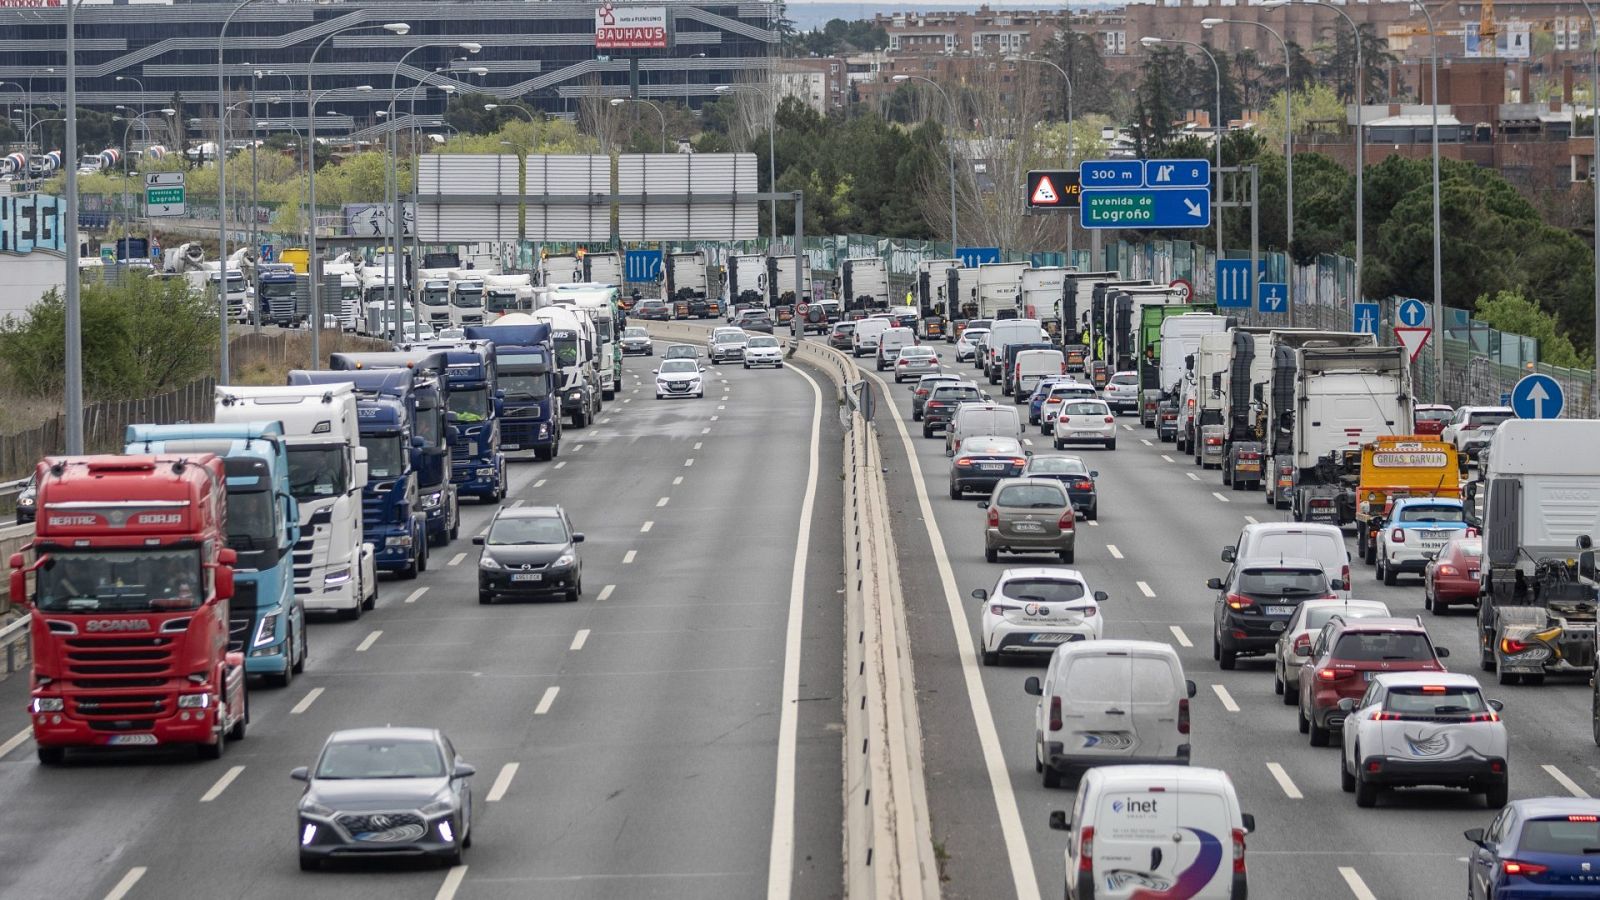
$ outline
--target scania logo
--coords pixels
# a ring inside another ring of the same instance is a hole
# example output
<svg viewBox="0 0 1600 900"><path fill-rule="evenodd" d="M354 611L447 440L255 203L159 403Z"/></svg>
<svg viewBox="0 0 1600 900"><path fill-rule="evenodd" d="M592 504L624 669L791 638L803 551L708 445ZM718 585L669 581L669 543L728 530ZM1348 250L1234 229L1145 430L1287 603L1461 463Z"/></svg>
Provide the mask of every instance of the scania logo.
<svg viewBox="0 0 1600 900"><path fill-rule="evenodd" d="M85 631L90 632L149 631L152 627L149 620L109 620L90 620L85 623Z"/></svg>

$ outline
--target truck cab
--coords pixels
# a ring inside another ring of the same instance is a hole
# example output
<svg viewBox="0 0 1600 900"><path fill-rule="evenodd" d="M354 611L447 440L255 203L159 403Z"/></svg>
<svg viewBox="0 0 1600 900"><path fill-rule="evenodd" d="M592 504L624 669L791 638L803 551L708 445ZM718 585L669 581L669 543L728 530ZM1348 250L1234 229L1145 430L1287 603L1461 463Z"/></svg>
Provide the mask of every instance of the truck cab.
<svg viewBox="0 0 1600 900"><path fill-rule="evenodd" d="M490 325L466 329L466 339L474 341L486 341L494 346L498 391L504 397L500 417L501 453L530 453L538 460L549 460L559 454L561 431L553 344L548 325L535 323L525 314L509 314Z"/></svg>
<svg viewBox="0 0 1600 900"><path fill-rule="evenodd" d="M454 327L463 327L484 324L484 305L485 283L482 273L469 269L452 270L449 283L449 314L450 324Z"/></svg>
<svg viewBox="0 0 1600 900"><path fill-rule="evenodd" d="M490 340L467 340L401 345L398 349L404 352L443 352L448 364L446 376L449 383L448 410L454 417L451 433L451 480L459 495L471 495L486 503L498 503L509 491L502 444L501 423L504 413L504 394L499 388L495 345Z"/></svg>
<svg viewBox="0 0 1600 900"><path fill-rule="evenodd" d="M559 397L562 413L570 416L573 428L585 427L596 418L601 408L600 367L593 335L593 325L588 318L565 306L549 306L537 310L531 317L532 321L549 325L556 363L560 373L560 388Z"/></svg>
<svg viewBox="0 0 1600 900"><path fill-rule="evenodd" d="M592 325L598 368L602 400L614 400L616 386L621 379L622 357L619 339L617 300L620 291L612 285L590 282L554 285L552 300L557 304L573 308L586 316Z"/></svg>
<svg viewBox="0 0 1600 900"><path fill-rule="evenodd" d="M450 282L447 271L428 270L424 269L418 273L422 288L419 296L422 318L435 329L450 325Z"/></svg>
<svg viewBox="0 0 1600 900"><path fill-rule="evenodd" d="M305 321L305 314L301 311L299 281L292 265L285 263L268 263L258 266L256 293L260 322L281 327L292 327Z"/></svg>
<svg viewBox="0 0 1600 900"><path fill-rule="evenodd" d="M503 315L510 313L532 311L534 294L531 274L484 275L486 291L483 324L490 324Z"/></svg>

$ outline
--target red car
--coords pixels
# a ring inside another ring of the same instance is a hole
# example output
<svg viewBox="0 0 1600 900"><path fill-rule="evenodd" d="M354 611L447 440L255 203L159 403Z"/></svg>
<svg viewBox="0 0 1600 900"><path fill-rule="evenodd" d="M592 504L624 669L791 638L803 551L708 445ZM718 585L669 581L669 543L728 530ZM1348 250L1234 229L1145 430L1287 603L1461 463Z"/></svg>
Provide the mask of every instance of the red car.
<svg viewBox="0 0 1600 900"><path fill-rule="evenodd" d="M1454 410L1451 406L1441 405L1420 404L1415 407L1414 414L1414 433L1418 435L1429 435L1436 436L1441 434L1445 426L1454 415Z"/></svg>
<svg viewBox="0 0 1600 900"><path fill-rule="evenodd" d="M1301 733L1308 734L1311 746L1328 746L1332 730L1341 727L1346 713L1338 708L1340 699L1360 700L1372 676L1381 672L1446 671L1440 660L1449 656L1448 649L1434 646L1420 618L1406 619L1386 617L1352 618L1334 615L1314 639L1299 675L1298 727Z"/></svg>
<svg viewBox="0 0 1600 900"><path fill-rule="evenodd" d="M1482 538L1460 538L1448 542L1426 566L1424 573L1424 605L1436 615L1442 615L1451 604L1470 604L1476 607L1480 594L1479 570L1483 549Z"/></svg>

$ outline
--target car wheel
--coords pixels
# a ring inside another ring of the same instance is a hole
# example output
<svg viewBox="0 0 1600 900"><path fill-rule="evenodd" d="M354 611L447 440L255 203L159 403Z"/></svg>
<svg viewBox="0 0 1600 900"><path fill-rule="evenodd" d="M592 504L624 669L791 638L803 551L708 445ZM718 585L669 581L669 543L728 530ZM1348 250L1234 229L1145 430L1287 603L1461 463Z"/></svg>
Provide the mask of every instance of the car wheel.
<svg viewBox="0 0 1600 900"><path fill-rule="evenodd" d="M991 548L985 548L985 560L989 563L994 563L998 561L998 550Z"/></svg>
<svg viewBox="0 0 1600 900"><path fill-rule="evenodd" d="M450 868L462 865L462 853L460 847L441 858L445 867Z"/></svg>
<svg viewBox="0 0 1600 900"><path fill-rule="evenodd" d="M922 432L924 438L932 438L934 433L932 429L925 425Z"/></svg>
<svg viewBox="0 0 1600 900"><path fill-rule="evenodd" d="M1351 773L1347 765L1343 752L1341 750L1340 759L1340 779L1341 789L1347 793L1353 793L1356 788L1356 779L1353 773Z"/></svg>
<svg viewBox="0 0 1600 900"><path fill-rule="evenodd" d="M1312 718L1308 720L1309 726L1309 742L1311 746L1318 747L1325 747L1329 745L1331 734L1331 729L1319 725L1315 719Z"/></svg>
<svg viewBox="0 0 1600 900"><path fill-rule="evenodd" d="M1097 521L1097 503L1090 506L1084 516L1087 521Z"/></svg>
<svg viewBox="0 0 1600 900"><path fill-rule="evenodd" d="M1309 721L1304 712L1303 708L1297 702L1297 726L1300 733L1305 734L1309 732Z"/></svg>
<svg viewBox="0 0 1600 900"><path fill-rule="evenodd" d="M991 667L999 664L999 653L985 650L981 654L982 665Z"/></svg>
<svg viewBox="0 0 1600 900"><path fill-rule="evenodd" d="M1491 809L1499 809L1504 807L1508 801L1509 786L1507 781L1502 781L1489 787L1484 791L1486 806Z"/></svg>
<svg viewBox="0 0 1600 900"><path fill-rule="evenodd" d="M1274 677L1273 688L1274 694L1280 696L1285 693L1285 687L1281 677L1280 671L1275 664L1274 671Z"/></svg>
<svg viewBox="0 0 1600 900"><path fill-rule="evenodd" d="M1064 449L1065 445L1060 440L1056 439L1057 440L1052 440L1052 445L1055 450L1060 450Z"/></svg>
<svg viewBox="0 0 1600 900"><path fill-rule="evenodd" d="M1042 772L1042 779L1044 787L1048 789L1060 789L1063 785L1063 780L1061 775L1051 766L1045 765Z"/></svg>
<svg viewBox="0 0 1600 900"><path fill-rule="evenodd" d="M1222 670L1231 671L1236 669L1237 652L1229 649L1224 646L1219 648L1219 666Z"/></svg>
<svg viewBox="0 0 1600 900"><path fill-rule="evenodd" d="M1105 445L1105 449L1109 451L1113 451L1116 449L1117 443L1115 439L1107 441Z"/></svg>
<svg viewBox="0 0 1600 900"><path fill-rule="evenodd" d="M1358 770L1355 776L1354 792L1357 806L1363 808L1370 808L1376 806L1378 791L1378 787L1364 779Z"/></svg>
<svg viewBox="0 0 1600 900"><path fill-rule="evenodd" d="M1423 604L1425 609L1432 612L1436 615L1442 614L1435 606L1433 598L1430 593L1425 582L1424 587L1424 602Z"/></svg>
<svg viewBox="0 0 1600 900"><path fill-rule="evenodd" d="M578 602L581 595L581 588L574 588L569 590L565 593L564 600L569 603Z"/></svg>
<svg viewBox="0 0 1600 900"><path fill-rule="evenodd" d="M1480 669L1485 672L1494 672L1497 668L1497 660L1492 646L1480 631L1479 641L1480 645ZM1596 707L1597 713L1596 721L1600 724L1600 699L1597 699Z"/></svg>
<svg viewBox="0 0 1600 900"><path fill-rule="evenodd" d="M959 500L963 497L964 491L958 486L952 483L949 487L949 493L951 499Z"/></svg>
<svg viewBox="0 0 1600 900"><path fill-rule="evenodd" d="M1059 552L1060 561L1064 564L1072 565L1075 560L1075 550L1065 550Z"/></svg>
<svg viewBox="0 0 1600 900"><path fill-rule="evenodd" d="M1388 565L1385 558L1380 557L1380 569L1379 574L1383 582L1387 586L1392 586L1397 584L1398 573L1394 571L1392 566Z"/></svg>
<svg viewBox="0 0 1600 900"><path fill-rule="evenodd" d="M922 414L919 412L914 410L912 415L913 421L922 421Z"/></svg>
<svg viewBox="0 0 1600 900"><path fill-rule="evenodd" d="M492 601L492 595L490 592L480 591L478 595L478 602L482 605L489 605Z"/></svg>
<svg viewBox="0 0 1600 900"><path fill-rule="evenodd" d="M1298 685L1291 685L1287 680L1285 673L1282 701L1283 705L1297 705Z"/></svg>
<svg viewBox="0 0 1600 900"><path fill-rule="evenodd" d="M1220 660L1221 651L1220 646L1220 639L1217 631L1214 627L1213 631L1212 650L1212 656L1213 660Z"/></svg>
<svg viewBox="0 0 1600 900"><path fill-rule="evenodd" d="M1376 565L1377 551L1376 542L1369 539L1364 555L1364 561L1369 565Z"/></svg>

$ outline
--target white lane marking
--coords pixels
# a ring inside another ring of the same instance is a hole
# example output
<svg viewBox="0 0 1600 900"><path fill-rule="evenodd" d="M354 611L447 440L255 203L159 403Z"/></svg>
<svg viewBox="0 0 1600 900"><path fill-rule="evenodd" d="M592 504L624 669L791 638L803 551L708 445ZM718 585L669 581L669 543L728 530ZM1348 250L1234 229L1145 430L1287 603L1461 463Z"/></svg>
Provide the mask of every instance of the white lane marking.
<svg viewBox="0 0 1600 900"><path fill-rule="evenodd" d="M544 487L547 482L547 479L540 479L534 483L533 488L540 488Z"/></svg>
<svg viewBox="0 0 1600 900"><path fill-rule="evenodd" d="M465 558L467 554L464 552L459 552L453 556L447 564L449 566L458 566Z"/></svg>
<svg viewBox="0 0 1600 900"><path fill-rule="evenodd" d="M1133 426L1126 423L1121 423L1121 427L1126 430L1131 431L1133 430Z"/></svg>
<svg viewBox="0 0 1600 900"><path fill-rule="evenodd" d="M1376 896L1368 887L1354 868L1341 866L1338 870L1352 894L1358 900L1377 900Z"/></svg>
<svg viewBox="0 0 1600 900"><path fill-rule="evenodd" d="M646 520L641 526L640 533L648 533L652 529L653 525L653 521Z"/></svg>
<svg viewBox="0 0 1600 900"><path fill-rule="evenodd" d="M694 463L694 458L686 458L684 465L686 467L692 467Z"/></svg>
<svg viewBox="0 0 1600 900"><path fill-rule="evenodd" d="M1023 438L1023 444L1027 446L1033 446L1033 441L1029 438Z"/></svg>
<svg viewBox="0 0 1600 900"><path fill-rule="evenodd" d="M1114 545L1108 544L1106 548L1109 554L1115 559L1123 559L1124 557L1121 551Z"/></svg>
<svg viewBox="0 0 1600 900"><path fill-rule="evenodd" d="M453 900L461 884L468 869L468 865L458 865L450 868L444 881L435 896L434 900Z"/></svg>
<svg viewBox="0 0 1600 900"><path fill-rule="evenodd" d="M1247 523L1252 524L1259 524L1258 520L1254 517L1250 515L1245 515L1244 517Z"/></svg>
<svg viewBox="0 0 1600 900"><path fill-rule="evenodd" d="M703 442L696 442L692 449L696 450L700 450L703 446Z"/></svg>
<svg viewBox="0 0 1600 900"><path fill-rule="evenodd" d="M1197 474L1192 472L1185 473L1189 479L1196 481L1201 480Z"/></svg>
<svg viewBox="0 0 1600 900"><path fill-rule="evenodd" d="M718 421L720 417L715 415L714 415L709 418L710 419L708 420L713 422Z"/></svg>
<svg viewBox="0 0 1600 900"><path fill-rule="evenodd" d="M297 715L305 713L320 696L324 692L325 688L321 687L316 687L311 690L298 702L290 709L290 715Z"/></svg>
<svg viewBox="0 0 1600 900"><path fill-rule="evenodd" d="M509 508L518 508L523 504L524 500L520 499L515 499L510 502Z"/></svg>
<svg viewBox="0 0 1600 900"><path fill-rule="evenodd" d="M717 409L720 410L725 410L727 406L723 405L718 405Z"/></svg>
<svg viewBox="0 0 1600 900"><path fill-rule="evenodd" d="M708 426L702 429L701 434L704 435L709 434L711 430Z"/></svg>
<svg viewBox="0 0 1600 900"><path fill-rule="evenodd" d="M656 507L658 508L665 507L670 502L670 497L662 497L657 500Z"/></svg>
<svg viewBox="0 0 1600 900"><path fill-rule="evenodd" d="M569 448L569 452L576 452L582 450L584 445L580 443Z"/></svg>
<svg viewBox="0 0 1600 900"><path fill-rule="evenodd" d="M1212 496L1216 498L1220 502L1226 503L1230 502L1229 498L1223 495L1219 492L1212 492Z"/></svg>
<svg viewBox="0 0 1600 900"><path fill-rule="evenodd" d="M1085 520L1084 524L1090 527L1099 527L1099 524L1097 520Z"/></svg>
<svg viewBox="0 0 1600 900"><path fill-rule="evenodd" d="M626 553L622 561L625 564L631 564L635 560L637 551L629 549Z"/></svg>
<svg viewBox="0 0 1600 900"><path fill-rule="evenodd" d="M1287 797L1294 800L1303 799L1303 795L1281 764L1274 762L1269 762L1265 765Z"/></svg>
<svg viewBox="0 0 1600 900"><path fill-rule="evenodd" d="M926 487L927 480L916 449L897 406L890 405L902 447L914 476L912 480L924 527L928 535L960 658L965 690L979 739L985 770L995 802L1013 888L1018 900L1039 900L1038 879L1034 869L1006 759L1002 751L993 713L979 668L967 614Z"/></svg>
<svg viewBox="0 0 1600 900"><path fill-rule="evenodd" d="M1175 461L1172 457L1166 454L1162 454L1161 457L1165 462L1170 463L1174 463Z"/></svg>
<svg viewBox="0 0 1600 900"><path fill-rule="evenodd" d="M609 598L615 590L616 584L607 584L602 588L597 597L597 601L603 601Z"/></svg>
<svg viewBox="0 0 1600 900"><path fill-rule="evenodd" d="M676 476L673 481L673 485L681 485L683 481L683 476Z"/></svg>
<svg viewBox="0 0 1600 900"><path fill-rule="evenodd" d="M563 459L563 460L557 463L555 467L559 469L564 469L567 465L567 461Z"/></svg>
<svg viewBox="0 0 1600 900"><path fill-rule="evenodd" d="M3 758L22 744L31 738L32 732L31 727L24 729L5 741L4 743L0 743L0 758Z"/></svg>
<svg viewBox="0 0 1600 900"><path fill-rule="evenodd" d="M137 866L131 868L103 899L106 900L122 900L144 875L147 870L144 866Z"/></svg>
<svg viewBox="0 0 1600 900"><path fill-rule="evenodd" d="M622 402L627 403L631 402L631 397L627 398L623 398ZM637 389L636 391L635 389L634 393L638 393Z"/></svg>
<svg viewBox="0 0 1600 900"><path fill-rule="evenodd" d="M1152 588L1144 581L1136 581L1136 585L1144 595L1146 598L1154 598L1156 595Z"/></svg>
<svg viewBox="0 0 1600 900"><path fill-rule="evenodd" d="M515 762L511 762L503 765L485 798L485 802L497 802L503 799L509 788L511 783L521 764Z"/></svg>
<svg viewBox="0 0 1600 900"><path fill-rule="evenodd" d="M1241 709L1223 684L1213 684L1212 688L1225 709L1229 712L1236 713Z"/></svg>
<svg viewBox="0 0 1600 900"><path fill-rule="evenodd" d="M356 652L365 652L376 642L383 632L380 630L374 630L365 638L359 643L355 649Z"/></svg>
<svg viewBox="0 0 1600 900"><path fill-rule="evenodd" d="M199 802L204 803L210 803L222 794L245 769L245 765L235 765L222 775L202 796Z"/></svg>
<svg viewBox="0 0 1600 900"><path fill-rule="evenodd" d="M799 367L790 367L807 381L813 392L813 398L806 486L797 523L787 612L777 757L775 771L773 816L770 841L767 900L789 900L792 889L795 844L797 725L807 559L819 476L822 405L822 392L816 381ZM924 515L931 518L931 511L924 502Z"/></svg>
<svg viewBox="0 0 1600 900"><path fill-rule="evenodd" d="M427 585L416 589L409 594L404 601L404 603L409 604L413 603L421 597L428 589Z"/></svg>
<svg viewBox="0 0 1600 900"><path fill-rule="evenodd" d="M1555 766L1550 764L1545 764L1540 767L1575 798L1589 798L1591 795Z"/></svg>
<svg viewBox="0 0 1600 900"><path fill-rule="evenodd" d="M1153 446L1152 442L1147 439L1141 439L1141 443L1147 446Z"/></svg>
<svg viewBox="0 0 1600 900"><path fill-rule="evenodd" d="M609 416L608 417L604 417L598 420L600 424L609 424L611 420Z"/></svg>
<svg viewBox="0 0 1600 900"><path fill-rule="evenodd" d="M1192 648L1193 644L1181 627L1176 625L1170 625L1170 630L1181 647L1188 648Z"/></svg>
<svg viewBox="0 0 1600 900"><path fill-rule="evenodd" d="M546 689L534 711L534 715L547 715L561 689L557 686L551 686Z"/></svg>
<svg viewBox="0 0 1600 900"><path fill-rule="evenodd" d="M581 629L577 631L568 651L574 651L581 650L585 644L590 633L590 629Z"/></svg>

